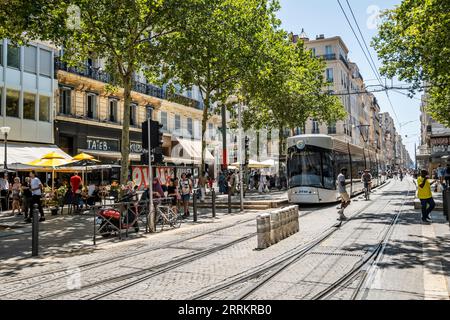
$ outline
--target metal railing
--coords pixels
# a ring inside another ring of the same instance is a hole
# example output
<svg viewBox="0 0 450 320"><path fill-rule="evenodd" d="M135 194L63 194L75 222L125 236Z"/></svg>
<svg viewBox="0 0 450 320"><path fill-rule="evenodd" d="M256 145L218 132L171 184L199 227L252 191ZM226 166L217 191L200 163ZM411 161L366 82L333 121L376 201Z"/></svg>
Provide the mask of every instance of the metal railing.
<svg viewBox="0 0 450 320"><path fill-rule="evenodd" d="M132 86L132 90L136 92L182 104L183 105L201 110L203 110L204 106L203 102L175 93L170 93L163 89L157 86L133 80ZM86 77L99 81L112 84L113 80L109 73L89 65L85 65L84 67L77 67L68 66L67 63L63 62L57 57L54 62L55 68L55 73L60 70Z"/></svg>
<svg viewBox="0 0 450 320"><path fill-rule="evenodd" d="M336 54L332 53L334 54L330 54L320 55L318 57L323 59L326 60L336 60Z"/></svg>

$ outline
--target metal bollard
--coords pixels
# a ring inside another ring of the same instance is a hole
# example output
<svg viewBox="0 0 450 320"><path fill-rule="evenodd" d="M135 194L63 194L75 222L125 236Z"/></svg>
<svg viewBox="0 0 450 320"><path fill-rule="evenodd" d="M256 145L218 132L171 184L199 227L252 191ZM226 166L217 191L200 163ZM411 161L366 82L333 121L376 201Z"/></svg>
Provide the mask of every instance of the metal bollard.
<svg viewBox="0 0 450 320"><path fill-rule="evenodd" d="M96 243L96 229L97 231L96 218L97 218L93 207L91 207L91 211L93 214L93 225L94 229L93 236L93 244L95 247Z"/></svg>
<svg viewBox="0 0 450 320"><path fill-rule="evenodd" d="M228 189L228 214L231 214L231 190L229 186Z"/></svg>
<svg viewBox="0 0 450 320"><path fill-rule="evenodd" d="M39 252L39 246L38 242L39 234L39 215L38 204L34 204L33 206L32 215L32 256L38 256Z"/></svg>
<svg viewBox="0 0 450 320"><path fill-rule="evenodd" d="M257 218L257 248L259 249L263 249L268 248L271 244L271 231L270 226L271 228L270 215L268 214L262 214L264 215L259 215Z"/></svg>
<svg viewBox="0 0 450 320"><path fill-rule="evenodd" d="M443 199L444 207L445 209L445 203L447 207L446 213L445 215L447 220L450 221L449 217L450 215L450 188L448 187L447 186L446 193Z"/></svg>
<svg viewBox="0 0 450 320"><path fill-rule="evenodd" d="M295 233L299 232L299 220L298 207L295 207L294 214L294 231Z"/></svg>
<svg viewBox="0 0 450 320"><path fill-rule="evenodd" d="M448 204L446 200L446 197L447 191L445 188L442 192L443 198L443 214L446 218L448 221Z"/></svg>
<svg viewBox="0 0 450 320"><path fill-rule="evenodd" d="M216 195L214 187L212 190L212 217L215 218L216 216Z"/></svg>
<svg viewBox="0 0 450 320"><path fill-rule="evenodd" d="M281 240L280 233L280 218L279 211L275 211L270 213L270 240L271 244L273 244L277 243Z"/></svg>
<svg viewBox="0 0 450 320"><path fill-rule="evenodd" d="M197 195L198 189L195 189L193 195L193 222L197 222Z"/></svg>

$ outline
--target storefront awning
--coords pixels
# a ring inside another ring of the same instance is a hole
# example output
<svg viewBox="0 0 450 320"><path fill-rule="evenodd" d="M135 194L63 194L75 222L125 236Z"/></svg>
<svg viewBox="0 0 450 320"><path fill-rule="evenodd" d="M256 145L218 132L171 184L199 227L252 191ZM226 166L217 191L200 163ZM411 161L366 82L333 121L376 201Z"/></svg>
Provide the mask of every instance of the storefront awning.
<svg viewBox="0 0 450 320"><path fill-rule="evenodd" d="M201 161L202 149L201 141L199 140L191 140L180 138L176 138L185 153L183 158L184 158ZM206 149L205 152L205 161L210 163L214 162L214 158L208 149Z"/></svg>
<svg viewBox="0 0 450 320"><path fill-rule="evenodd" d="M103 151L91 150L81 149L78 151L82 152L87 153L96 157L100 157L116 159L121 159L122 157L121 153L119 152ZM140 161L140 155L131 153L128 158L132 161Z"/></svg>
<svg viewBox="0 0 450 320"><path fill-rule="evenodd" d="M177 165L181 164L185 164L186 165L191 164L200 165L201 163L201 161L197 160L182 158L165 157L167 156L164 157L164 162L167 163L173 163Z"/></svg>
<svg viewBox="0 0 450 320"><path fill-rule="evenodd" d="M73 158L55 145L36 144L28 143L7 143L7 165L12 168L17 167L25 168L30 166L25 166L21 164L30 162L43 157L43 156L52 152L55 152L60 155L66 159L70 160ZM1 144L0 149L0 159L1 163L0 166L3 167L4 165L5 149L4 144Z"/></svg>

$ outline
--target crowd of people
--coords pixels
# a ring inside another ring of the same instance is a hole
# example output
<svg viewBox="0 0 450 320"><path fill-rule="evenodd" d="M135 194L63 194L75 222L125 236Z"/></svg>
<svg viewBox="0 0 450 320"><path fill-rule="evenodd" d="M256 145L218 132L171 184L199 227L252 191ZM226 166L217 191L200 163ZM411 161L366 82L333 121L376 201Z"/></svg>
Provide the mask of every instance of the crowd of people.
<svg viewBox="0 0 450 320"><path fill-rule="evenodd" d="M259 170L252 170L245 179L247 186L247 190L253 191L252 190L256 191L257 190L259 194L271 192L269 191L276 189L280 190L287 187L287 181L285 177L278 177L278 175L265 174ZM227 194L229 189L232 196L240 189L239 182L238 172L234 171L229 171L227 172L221 172L218 179L219 192L222 194Z"/></svg>

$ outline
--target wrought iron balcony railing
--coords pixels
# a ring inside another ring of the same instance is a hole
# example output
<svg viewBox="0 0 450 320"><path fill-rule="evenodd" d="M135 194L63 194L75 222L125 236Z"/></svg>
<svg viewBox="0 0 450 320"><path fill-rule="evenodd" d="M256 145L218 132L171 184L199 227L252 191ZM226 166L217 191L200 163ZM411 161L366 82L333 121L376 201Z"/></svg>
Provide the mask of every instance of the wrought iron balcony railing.
<svg viewBox="0 0 450 320"><path fill-rule="evenodd" d="M133 91L137 92L158 98L167 100L182 104L183 105L202 110L204 106L203 102L191 98L175 93L170 93L163 89L157 86L136 81L133 81L132 88ZM55 58L55 72L60 70L75 74L95 80L112 84L112 77L106 72L97 68L87 65L83 67L71 67L57 58Z"/></svg>

